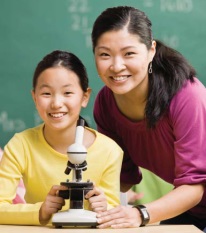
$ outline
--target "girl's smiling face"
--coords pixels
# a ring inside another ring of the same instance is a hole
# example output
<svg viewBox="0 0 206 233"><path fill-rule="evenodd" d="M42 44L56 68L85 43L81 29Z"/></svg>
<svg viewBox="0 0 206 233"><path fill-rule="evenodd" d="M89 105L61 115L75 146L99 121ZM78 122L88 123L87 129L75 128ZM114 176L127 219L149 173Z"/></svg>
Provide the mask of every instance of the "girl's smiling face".
<svg viewBox="0 0 206 233"><path fill-rule="evenodd" d="M154 40L151 47L149 51L145 44L141 43L137 35L129 34L126 28L116 31L109 31L102 34L98 40L94 51L95 55L95 60L98 73L104 83L116 94L126 94L130 92L135 89L143 91L143 90L147 91L148 85L148 68L149 64L152 60L155 54L155 44Z"/></svg>
<svg viewBox="0 0 206 233"><path fill-rule="evenodd" d="M56 66L58 67L49 68L45 70L40 74L38 78L36 87L34 91L32 91L32 96L39 114L45 124L45 127L48 127L52 129L63 129L69 127L74 124L76 127L76 122L79 117L80 112L82 107L86 107L89 99L90 93L90 89L86 92L83 91L80 85L78 76L72 71L60 66Z"/></svg>

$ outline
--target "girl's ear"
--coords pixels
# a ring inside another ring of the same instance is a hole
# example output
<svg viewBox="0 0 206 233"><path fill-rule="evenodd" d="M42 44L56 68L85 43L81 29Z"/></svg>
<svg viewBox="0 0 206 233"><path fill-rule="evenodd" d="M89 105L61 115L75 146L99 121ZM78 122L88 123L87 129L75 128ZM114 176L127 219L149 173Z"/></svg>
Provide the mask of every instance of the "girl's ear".
<svg viewBox="0 0 206 233"><path fill-rule="evenodd" d="M31 94L34 102L36 106L36 100L34 90L31 90Z"/></svg>
<svg viewBox="0 0 206 233"><path fill-rule="evenodd" d="M87 88L87 90L88 91L84 92L82 103L82 107L85 107L83 108L87 107L87 105L89 101L92 90L91 88Z"/></svg>

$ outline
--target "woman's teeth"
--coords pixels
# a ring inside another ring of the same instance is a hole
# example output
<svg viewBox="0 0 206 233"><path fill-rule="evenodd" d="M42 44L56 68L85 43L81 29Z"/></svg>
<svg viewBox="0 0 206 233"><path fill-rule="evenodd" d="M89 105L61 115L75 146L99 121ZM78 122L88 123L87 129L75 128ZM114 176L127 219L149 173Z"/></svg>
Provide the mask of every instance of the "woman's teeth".
<svg viewBox="0 0 206 233"><path fill-rule="evenodd" d="M129 77L127 76L119 76L117 77L113 76L113 79L116 81L122 81L127 79Z"/></svg>

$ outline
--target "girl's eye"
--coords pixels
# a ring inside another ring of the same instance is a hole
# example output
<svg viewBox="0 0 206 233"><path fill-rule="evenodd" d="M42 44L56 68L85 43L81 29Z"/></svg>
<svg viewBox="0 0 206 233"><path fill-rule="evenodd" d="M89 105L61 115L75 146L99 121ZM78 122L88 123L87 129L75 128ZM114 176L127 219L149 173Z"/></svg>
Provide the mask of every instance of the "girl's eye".
<svg viewBox="0 0 206 233"><path fill-rule="evenodd" d="M44 92L43 94L42 92L42 95L47 96L52 95L48 92Z"/></svg>
<svg viewBox="0 0 206 233"><path fill-rule="evenodd" d="M109 54L105 53L101 53L100 55L101 57L105 57L109 56Z"/></svg>

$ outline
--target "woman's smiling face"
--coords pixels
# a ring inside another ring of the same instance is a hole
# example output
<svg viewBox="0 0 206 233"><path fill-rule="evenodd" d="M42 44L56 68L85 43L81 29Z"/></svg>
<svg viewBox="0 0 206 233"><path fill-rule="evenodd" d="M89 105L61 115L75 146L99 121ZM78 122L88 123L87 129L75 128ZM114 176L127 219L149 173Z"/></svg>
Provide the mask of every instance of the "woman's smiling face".
<svg viewBox="0 0 206 233"><path fill-rule="evenodd" d="M148 68L149 64L152 60L155 53L155 42L152 43L150 50L148 50L145 44L141 43L137 35L130 34L126 28L116 31L109 31L102 34L99 38L97 42L97 46L95 48L95 60L98 73L102 80L114 93L119 94L126 94L135 89L140 89L148 87Z"/></svg>

